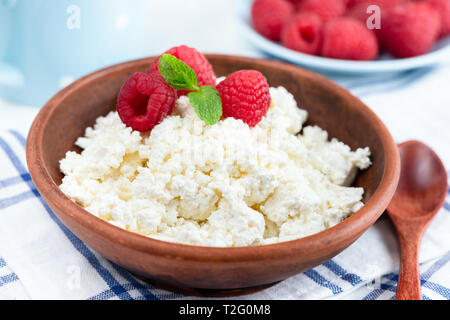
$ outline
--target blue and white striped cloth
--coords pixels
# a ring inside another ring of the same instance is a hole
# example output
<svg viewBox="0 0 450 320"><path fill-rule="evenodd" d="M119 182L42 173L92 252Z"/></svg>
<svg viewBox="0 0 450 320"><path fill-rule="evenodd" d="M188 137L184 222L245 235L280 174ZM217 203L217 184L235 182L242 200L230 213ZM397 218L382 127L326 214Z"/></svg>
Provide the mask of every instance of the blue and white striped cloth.
<svg viewBox="0 0 450 320"><path fill-rule="evenodd" d="M139 280L122 268L108 261L89 248L59 221L40 196L31 179L25 164L25 136L37 109L14 106L0 100L0 111L5 116L0 121L0 299L196 299L156 288ZM383 217L351 246L333 259L313 269L293 277L257 293L240 297L246 299L394 299L398 276L399 250L394 229L388 218ZM442 158L445 164L450 168L450 92L444 88L450 81L450 65L412 71L397 75L386 75L368 79L334 78L365 101L384 120L397 142L409 139L418 139L430 145ZM450 194L443 208L437 215L424 235L420 252L422 291L424 299L450 299Z"/></svg>

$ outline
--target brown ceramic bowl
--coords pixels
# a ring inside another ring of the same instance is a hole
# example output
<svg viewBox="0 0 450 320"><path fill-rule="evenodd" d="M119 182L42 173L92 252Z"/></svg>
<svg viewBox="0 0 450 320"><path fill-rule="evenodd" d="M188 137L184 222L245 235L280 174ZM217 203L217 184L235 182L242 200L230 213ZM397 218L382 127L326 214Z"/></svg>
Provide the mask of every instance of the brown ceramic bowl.
<svg viewBox="0 0 450 320"><path fill-rule="evenodd" d="M114 109L117 96L122 85L133 72L146 70L154 58L149 58L116 65L93 73L77 81L54 96L42 109L36 118L29 133L27 145L27 163L35 185L52 210L67 227L85 243L108 259L138 275L172 286L188 288L221 289L244 288L274 283L323 263L338 254L353 242L379 218L392 198L398 182L400 165L397 148L387 129L377 116L359 100L341 87L321 76L294 66L275 61L222 55L207 55L219 77L240 69L255 69L263 72L271 86L284 86L294 95L300 106L309 112L309 124L316 124L328 131L331 137L336 137L353 148L369 146L372 152L372 166L357 176L355 185L365 188L364 207L340 224L317 234L300 239L282 243L252 247L218 248L183 245L151 239L116 227L90 214L63 194L58 187L62 178L59 168L59 162L68 150L77 150L74 146L75 140L84 133L86 127L94 124L96 118Z"/></svg>

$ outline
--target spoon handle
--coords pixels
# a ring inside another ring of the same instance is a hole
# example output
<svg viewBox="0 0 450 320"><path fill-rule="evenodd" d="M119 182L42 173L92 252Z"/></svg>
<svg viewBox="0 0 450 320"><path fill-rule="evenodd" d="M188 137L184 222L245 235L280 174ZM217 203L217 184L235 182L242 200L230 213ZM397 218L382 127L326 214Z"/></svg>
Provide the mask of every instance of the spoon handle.
<svg viewBox="0 0 450 320"><path fill-rule="evenodd" d="M397 289L396 300L421 300L420 279L418 261L418 251L421 238L421 233L419 233L415 230L409 230L412 232L405 237L402 232L399 232L399 237L401 249L401 264Z"/></svg>

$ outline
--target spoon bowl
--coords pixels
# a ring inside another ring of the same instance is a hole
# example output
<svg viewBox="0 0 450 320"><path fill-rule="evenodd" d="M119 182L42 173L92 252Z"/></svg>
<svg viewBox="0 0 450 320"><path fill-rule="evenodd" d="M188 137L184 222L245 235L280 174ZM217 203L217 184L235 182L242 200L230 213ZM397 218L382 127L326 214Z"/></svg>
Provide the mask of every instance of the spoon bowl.
<svg viewBox="0 0 450 320"><path fill-rule="evenodd" d="M400 180L396 191L388 207L387 211L397 230L399 237L401 249L401 266L397 294L397 299L420 300L420 279L418 269L418 251L422 235L428 225L444 203L448 188L446 171L442 162L433 150L421 142L413 140L400 144L399 149L401 161L401 169Z"/></svg>
<svg viewBox="0 0 450 320"><path fill-rule="evenodd" d="M443 204L447 190L447 182L446 171L439 157L426 145L418 141L408 141L400 145L399 149L401 160L401 177L395 194L388 208L390 215L394 215L408 219L413 217L430 218L434 215Z"/></svg>

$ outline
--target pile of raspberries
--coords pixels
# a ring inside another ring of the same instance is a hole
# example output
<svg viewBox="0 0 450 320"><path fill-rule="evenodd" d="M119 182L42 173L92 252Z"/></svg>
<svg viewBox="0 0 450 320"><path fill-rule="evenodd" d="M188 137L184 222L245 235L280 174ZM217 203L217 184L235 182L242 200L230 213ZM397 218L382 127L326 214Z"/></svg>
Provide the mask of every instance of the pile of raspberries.
<svg viewBox="0 0 450 320"><path fill-rule="evenodd" d="M181 44L164 52L181 60L193 70L198 80L198 86L211 86L216 88L221 100L222 110L222 118L232 117L241 120L250 127L256 126L266 114L270 106L271 101L269 87L266 78L257 70L239 70L229 75L216 86L216 76L212 66L204 55L195 49ZM177 98L183 95L187 95L189 91L177 91L168 84L159 71L159 64L160 56L153 61L146 73L142 72L137 72L131 75L123 85L118 96L117 107L118 114L123 123L134 130L142 132L149 132L168 116L172 114Z"/></svg>
<svg viewBox="0 0 450 320"><path fill-rule="evenodd" d="M251 10L251 16L254 29L263 36L273 41L279 42L287 48L308 54L321 56L329 58L355 60L372 60L378 57L379 53L384 50L390 53L394 58L406 58L425 54L430 50L436 41L450 34L450 0L254 0Z"/></svg>

